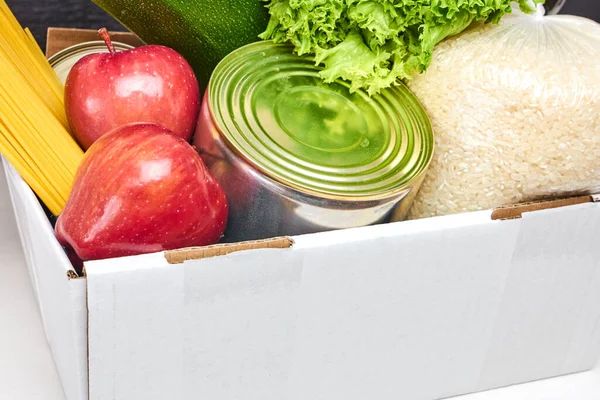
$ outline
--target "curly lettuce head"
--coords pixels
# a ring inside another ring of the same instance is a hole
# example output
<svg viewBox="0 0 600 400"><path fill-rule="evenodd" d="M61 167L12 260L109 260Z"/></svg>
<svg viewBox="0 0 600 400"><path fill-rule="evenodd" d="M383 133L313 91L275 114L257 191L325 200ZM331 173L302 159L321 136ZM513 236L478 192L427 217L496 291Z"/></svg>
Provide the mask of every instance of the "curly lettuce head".
<svg viewBox="0 0 600 400"><path fill-rule="evenodd" d="M260 38L271 39L278 43L291 42L299 55L309 54L314 55L316 63L324 66L321 76L327 83L339 78L350 81L352 91L362 88L373 94L403 79L408 79L416 73L424 72L430 64L434 47L445 38L460 33L475 21L497 24L504 14L512 13L511 0L266 0L271 17L267 28ZM543 4L544 0L518 0L521 11L533 12L536 4Z"/></svg>

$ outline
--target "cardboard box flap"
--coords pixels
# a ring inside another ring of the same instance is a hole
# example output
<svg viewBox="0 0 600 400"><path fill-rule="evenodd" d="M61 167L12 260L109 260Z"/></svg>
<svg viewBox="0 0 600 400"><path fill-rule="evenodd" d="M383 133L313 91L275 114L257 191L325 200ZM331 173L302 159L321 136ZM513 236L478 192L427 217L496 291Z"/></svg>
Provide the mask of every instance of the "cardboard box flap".
<svg viewBox="0 0 600 400"><path fill-rule="evenodd" d="M293 246L294 242L290 237L279 237L270 239L243 242L230 244L219 244L208 246L183 249L180 250L166 251L164 255L169 264L181 264L189 260L196 260L213 257L226 255L231 253L248 250L262 249L289 248Z"/></svg>
<svg viewBox="0 0 600 400"><path fill-rule="evenodd" d="M492 220L504 220L521 218L523 213L532 212L550 209L577 205L587 203L596 202L600 200L600 195L587 195L583 196L571 197L557 199L523 203L497 208L493 211L491 216Z"/></svg>
<svg viewBox="0 0 600 400"><path fill-rule="evenodd" d="M62 50L68 47L84 42L101 40L97 30L85 29L63 28L56 28L52 27L47 29L47 35L46 56L50 57ZM135 47L141 46L145 43L131 32L116 32L110 31L110 36L113 41L128 44Z"/></svg>

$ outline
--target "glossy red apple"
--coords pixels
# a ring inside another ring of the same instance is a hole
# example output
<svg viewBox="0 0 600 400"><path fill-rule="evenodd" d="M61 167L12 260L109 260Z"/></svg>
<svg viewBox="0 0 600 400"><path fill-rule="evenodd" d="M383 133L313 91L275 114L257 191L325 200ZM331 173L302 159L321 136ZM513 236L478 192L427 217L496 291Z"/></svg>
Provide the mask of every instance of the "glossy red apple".
<svg viewBox="0 0 600 400"><path fill-rule="evenodd" d="M93 144L86 153L75 178L74 186L65 208L58 218L55 229L57 238L63 246L73 249L80 258L86 261L146 253L186 247L214 244L221 238L227 222L228 205L223 191L192 146L166 129L157 125L136 123L123 126L108 133Z"/></svg>
<svg viewBox="0 0 600 400"><path fill-rule="evenodd" d="M108 46L109 52L87 55L77 62L69 73L65 85L65 108L73 134L84 150L105 133L124 124L139 122L153 123L163 126L187 141L191 139L199 113L200 97L198 82L190 65L181 55L172 49L158 45L148 45L129 50L116 52L110 40L108 32L104 28L99 31Z"/></svg>

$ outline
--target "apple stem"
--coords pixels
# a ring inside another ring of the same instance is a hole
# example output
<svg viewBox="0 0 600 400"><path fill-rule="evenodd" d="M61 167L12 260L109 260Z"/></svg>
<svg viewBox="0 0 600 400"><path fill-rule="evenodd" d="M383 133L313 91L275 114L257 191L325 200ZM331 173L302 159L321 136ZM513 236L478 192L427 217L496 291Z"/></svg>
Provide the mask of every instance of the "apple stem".
<svg viewBox="0 0 600 400"><path fill-rule="evenodd" d="M112 43L108 30L104 27L100 29L99 28L98 32L100 36L104 41L108 49L111 54L115 54L116 52Z"/></svg>

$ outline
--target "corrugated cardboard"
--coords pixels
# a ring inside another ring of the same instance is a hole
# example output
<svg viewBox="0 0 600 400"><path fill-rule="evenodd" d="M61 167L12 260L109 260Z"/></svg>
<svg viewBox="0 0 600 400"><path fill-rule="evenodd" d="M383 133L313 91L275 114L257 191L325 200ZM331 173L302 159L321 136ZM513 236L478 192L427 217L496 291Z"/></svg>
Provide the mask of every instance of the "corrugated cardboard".
<svg viewBox="0 0 600 400"><path fill-rule="evenodd" d="M173 264L178 264L190 260L195 260L225 255L240 251L269 248L290 248L294 243L293 239L288 237L282 237L263 240L259 240L240 243L228 244L220 244L196 248L190 248L165 252L164 254L168 263Z"/></svg>
<svg viewBox="0 0 600 400"><path fill-rule="evenodd" d="M523 213L537 211L574 205L588 203L595 201L594 197L589 195L584 196L578 196L566 198L551 200L532 202L522 203L495 209L492 214L492 219L497 220L521 218Z"/></svg>
<svg viewBox="0 0 600 400"><path fill-rule="evenodd" d="M90 30L66 28L56 28L50 27L47 32L46 56L50 57L62 50L73 45L85 42L101 40L97 30ZM128 44L132 46L139 46L144 43L135 35L129 32L115 32L111 31L110 36L113 41Z"/></svg>
<svg viewBox="0 0 600 400"><path fill-rule="evenodd" d="M44 325L68 400L194 399L293 400L434 399L591 369L600 353L600 247L596 244L600 229L600 206L593 197L520 205L508 208L264 241L151 254L85 263L87 276L74 279L74 271L56 240L36 197L14 169L3 159L26 257L42 313Z"/></svg>

